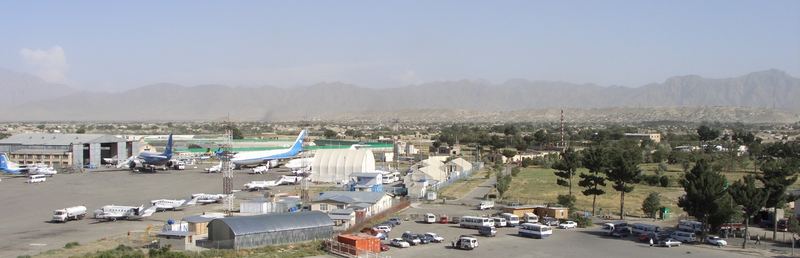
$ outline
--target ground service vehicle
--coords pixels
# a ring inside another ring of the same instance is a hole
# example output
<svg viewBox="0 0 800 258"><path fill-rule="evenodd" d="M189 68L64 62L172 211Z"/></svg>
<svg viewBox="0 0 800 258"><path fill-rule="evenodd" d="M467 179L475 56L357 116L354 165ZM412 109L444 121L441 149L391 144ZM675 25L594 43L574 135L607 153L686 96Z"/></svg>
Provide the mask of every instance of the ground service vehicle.
<svg viewBox="0 0 800 258"><path fill-rule="evenodd" d="M28 178L27 183L39 183L47 181L46 180L46 176L44 175L38 174L36 175L30 175Z"/></svg>
<svg viewBox="0 0 800 258"><path fill-rule="evenodd" d="M87 208L84 206L76 206L60 209L54 211L52 221L57 222L65 222L69 220L80 220L85 217Z"/></svg>
<svg viewBox="0 0 800 258"><path fill-rule="evenodd" d="M548 226L539 224L529 223L524 223L519 226L518 234L521 236L537 238L542 239L548 237L552 235L552 228Z"/></svg>

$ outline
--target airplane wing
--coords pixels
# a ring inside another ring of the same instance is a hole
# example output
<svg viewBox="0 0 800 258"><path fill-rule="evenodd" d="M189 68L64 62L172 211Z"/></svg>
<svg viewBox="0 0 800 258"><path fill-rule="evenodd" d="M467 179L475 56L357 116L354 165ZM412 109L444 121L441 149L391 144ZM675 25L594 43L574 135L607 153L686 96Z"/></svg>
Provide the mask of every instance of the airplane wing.
<svg viewBox="0 0 800 258"><path fill-rule="evenodd" d="M144 210L141 216L142 217L148 217L153 215L156 211L158 207L156 206L152 206L145 210Z"/></svg>
<svg viewBox="0 0 800 258"><path fill-rule="evenodd" d="M184 204L184 206L189 206L196 205L199 198L200 197L193 197L193 198Z"/></svg>

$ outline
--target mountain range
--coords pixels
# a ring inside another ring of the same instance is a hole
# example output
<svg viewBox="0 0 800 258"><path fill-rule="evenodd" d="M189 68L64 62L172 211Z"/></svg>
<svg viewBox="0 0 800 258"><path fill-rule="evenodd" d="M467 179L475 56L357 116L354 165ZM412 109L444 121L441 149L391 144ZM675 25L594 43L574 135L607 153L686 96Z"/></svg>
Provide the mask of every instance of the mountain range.
<svg viewBox="0 0 800 258"><path fill-rule="evenodd" d="M494 120L498 116L515 117L524 120L535 116L521 114L563 108L586 111L586 119L591 120L593 110L606 117L608 110L626 111L646 110L654 115L649 119L646 113L634 120L661 120L665 118L679 120L684 118L734 120L746 122L764 122L765 117L778 122L795 122L800 109L800 80L782 71L772 69L731 78L717 79L704 78L696 75L671 77L662 83L653 83L637 87L605 86L548 81L511 80L496 84L484 81L468 80L435 82L394 88L368 88L342 83L321 83L309 86L289 88L269 87L233 87L222 85L185 86L174 84L153 84L121 92L92 92L76 90L65 85L47 83L32 75L0 70L0 90L13 99L0 105L5 111L0 120L198 120L216 120L220 119L276 121L316 119L321 120L354 119L384 119L388 116L403 117L413 120L416 115L422 117L434 113ZM720 116L713 112L734 112L744 115ZM674 115L657 115L660 110Z"/></svg>

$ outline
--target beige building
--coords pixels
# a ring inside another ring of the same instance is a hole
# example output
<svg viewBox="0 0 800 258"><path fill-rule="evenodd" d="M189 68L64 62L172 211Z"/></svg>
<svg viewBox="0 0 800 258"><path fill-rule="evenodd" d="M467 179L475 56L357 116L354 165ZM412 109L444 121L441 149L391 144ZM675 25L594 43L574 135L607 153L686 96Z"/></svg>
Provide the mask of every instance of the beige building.
<svg viewBox="0 0 800 258"><path fill-rule="evenodd" d="M649 139L655 143L660 143L661 139L661 135L658 133L626 133L625 132L624 137L629 138L639 139L640 140L645 139Z"/></svg>

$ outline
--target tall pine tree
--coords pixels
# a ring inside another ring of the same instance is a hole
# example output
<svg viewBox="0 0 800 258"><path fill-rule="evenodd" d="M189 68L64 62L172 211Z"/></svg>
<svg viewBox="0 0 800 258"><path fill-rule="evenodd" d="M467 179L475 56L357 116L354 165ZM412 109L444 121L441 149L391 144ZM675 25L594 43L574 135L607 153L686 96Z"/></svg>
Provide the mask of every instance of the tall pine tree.
<svg viewBox="0 0 800 258"><path fill-rule="evenodd" d="M593 197L592 206L592 215L595 215L596 201L597 196L605 194L603 187L606 187L605 179L603 175L608 169L609 161L606 149L598 147L592 147L582 151L582 165L588 169L590 173L588 174L582 173L578 176L582 179L577 184L585 189L581 193L586 196L590 195Z"/></svg>
<svg viewBox="0 0 800 258"><path fill-rule="evenodd" d="M623 150L619 149L614 149L609 153L610 165L606 175L608 180L613 183L612 188L620 193L620 219L624 219L624 200L625 194L634 191L634 184L638 182L641 171L638 166L641 158L640 152L628 149Z"/></svg>
<svg viewBox="0 0 800 258"><path fill-rule="evenodd" d="M743 178L733 183L728 190L733 198L734 202L742 207L743 214L745 218L745 230L744 235L748 237L749 224L749 220L759 211L765 206L767 194L764 190L756 187L755 183L756 179L752 175L748 175ZM745 237L742 245L742 249L746 248L747 238Z"/></svg>
<svg viewBox="0 0 800 258"><path fill-rule="evenodd" d="M572 178L575 174L577 170L580 166L580 158L577 152L576 153L572 147L565 149L561 154L561 159L551 167L556 170L554 173L558 178L557 180L557 184L563 186L568 187L569 191L568 192L571 197L572 195Z"/></svg>
<svg viewBox="0 0 800 258"><path fill-rule="evenodd" d="M698 219L702 224L703 235L705 235L710 216L714 215L720 208L720 199L726 196L725 179L721 174L713 170L707 160L701 159L695 165L684 177L680 182L683 187L686 194L678 199L678 206L682 208L690 215Z"/></svg>

